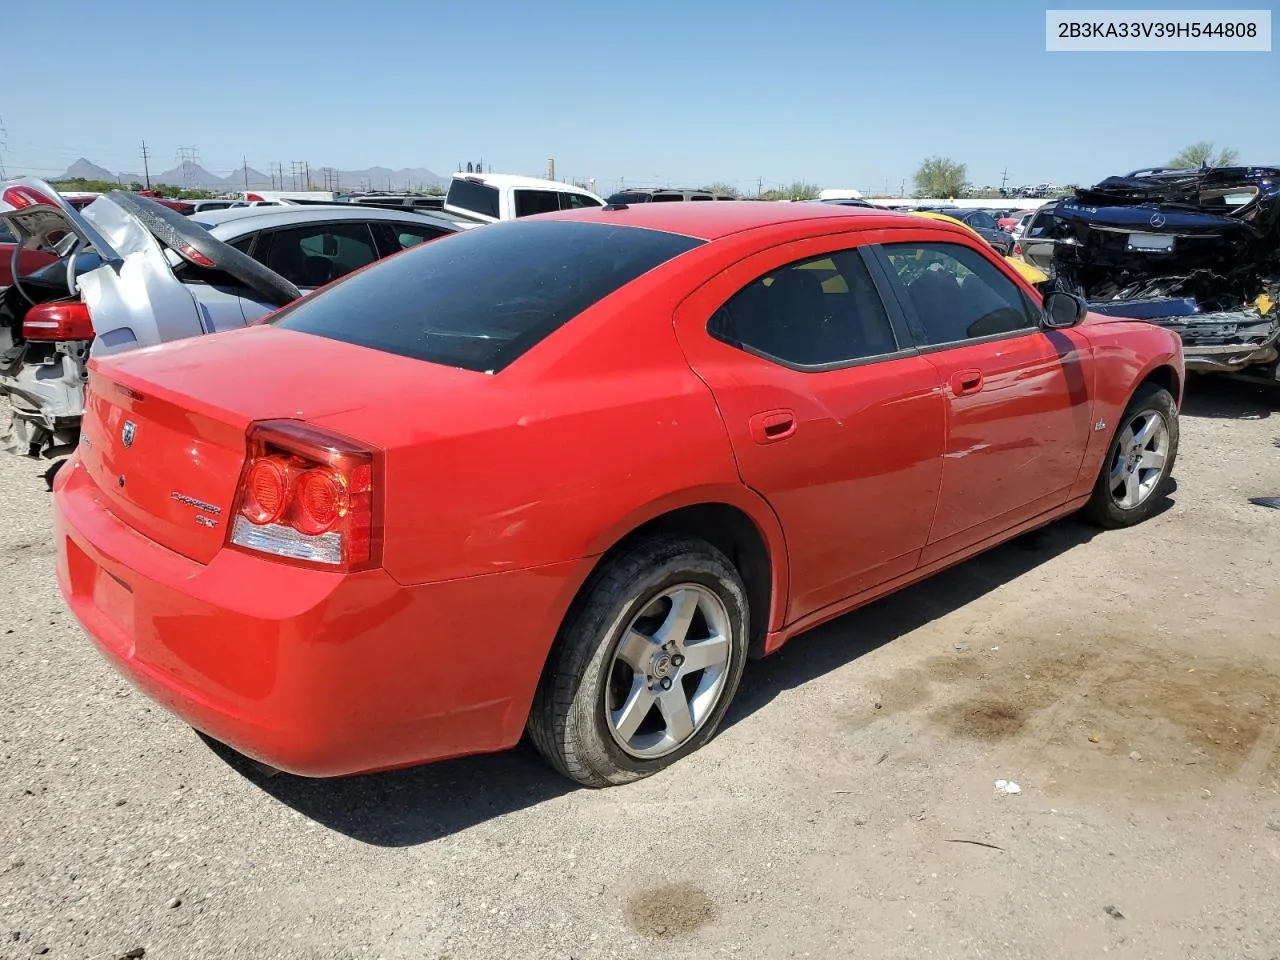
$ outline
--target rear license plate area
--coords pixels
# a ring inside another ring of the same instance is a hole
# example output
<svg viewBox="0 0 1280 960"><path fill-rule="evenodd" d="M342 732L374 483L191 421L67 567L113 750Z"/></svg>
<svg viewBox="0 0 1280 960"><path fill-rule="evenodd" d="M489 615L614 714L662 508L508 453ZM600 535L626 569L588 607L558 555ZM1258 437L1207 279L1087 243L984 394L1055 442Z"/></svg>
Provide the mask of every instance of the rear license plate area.
<svg viewBox="0 0 1280 960"><path fill-rule="evenodd" d="M92 603L115 630L101 638L125 657L132 656L135 614L133 593L130 585L100 567L93 582Z"/></svg>
<svg viewBox="0 0 1280 960"><path fill-rule="evenodd" d="M1127 251L1135 252L1167 253L1172 251L1174 247L1174 237L1169 235L1138 233L1128 234L1127 243Z"/></svg>

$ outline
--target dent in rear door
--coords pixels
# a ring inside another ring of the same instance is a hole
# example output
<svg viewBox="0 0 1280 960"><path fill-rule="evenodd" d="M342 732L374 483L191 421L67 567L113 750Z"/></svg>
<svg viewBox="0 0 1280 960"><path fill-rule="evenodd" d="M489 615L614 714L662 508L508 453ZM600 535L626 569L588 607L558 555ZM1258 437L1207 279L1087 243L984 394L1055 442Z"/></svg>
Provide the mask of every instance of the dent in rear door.
<svg viewBox="0 0 1280 960"><path fill-rule="evenodd" d="M677 309L676 332L694 371L711 387L728 431L743 481L767 499L780 520L786 538L791 579L787 619L790 623L913 570L925 545L936 505L944 437L944 404L934 367L905 344L864 260L849 237L828 236L776 246L736 263L699 289ZM808 362L842 354L845 359L827 364ZM845 336L856 325L859 336ZM771 436L770 424L782 423Z"/></svg>

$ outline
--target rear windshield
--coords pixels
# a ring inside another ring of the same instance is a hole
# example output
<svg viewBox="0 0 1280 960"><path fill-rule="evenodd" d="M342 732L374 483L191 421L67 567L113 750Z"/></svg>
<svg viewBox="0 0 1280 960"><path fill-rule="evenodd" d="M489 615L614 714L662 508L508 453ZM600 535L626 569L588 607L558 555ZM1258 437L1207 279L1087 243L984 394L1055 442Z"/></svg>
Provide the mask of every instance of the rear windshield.
<svg viewBox="0 0 1280 960"><path fill-rule="evenodd" d="M496 219L499 217L499 191L495 187L462 179L455 179L451 181L446 200L448 205L467 210Z"/></svg>
<svg viewBox="0 0 1280 960"><path fill-rule="evenodd" d="M483 372L499 371L558 328L601 299L655 267L699 245L703 241L680 235L608 224L560 221L515 221L454 234L390 258L280 312L275 323L283 327L421 360Z"/></svg>

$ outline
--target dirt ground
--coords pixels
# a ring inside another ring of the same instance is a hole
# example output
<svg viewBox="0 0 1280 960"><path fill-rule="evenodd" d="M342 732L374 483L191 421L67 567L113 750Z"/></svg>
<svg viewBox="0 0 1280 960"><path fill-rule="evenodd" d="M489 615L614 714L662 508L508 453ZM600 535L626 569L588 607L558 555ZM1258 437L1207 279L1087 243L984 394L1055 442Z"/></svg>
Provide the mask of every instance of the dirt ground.
<svg viewBox="0 0 1280 960"><path fill-rule="evenodd" d="M1249 496L1280 495L1280 397L1246 385L1194 383L1184 413L1176 488L1165 511L1139 529L1105 533L1065 520L798 639L773 658L750 666L726 727L708 747L661 776L609 791L576 790L547 771L529 749L340 782L263 777L152 705L104 665L63 607L54 583L47 497L37 464L0 458L0 547L8 598L0 626L0 958L296 958L826 958L1280 958L1280 512L1248 504ZM996 780L1015 781L1019 794L998 793Z"/></svg>

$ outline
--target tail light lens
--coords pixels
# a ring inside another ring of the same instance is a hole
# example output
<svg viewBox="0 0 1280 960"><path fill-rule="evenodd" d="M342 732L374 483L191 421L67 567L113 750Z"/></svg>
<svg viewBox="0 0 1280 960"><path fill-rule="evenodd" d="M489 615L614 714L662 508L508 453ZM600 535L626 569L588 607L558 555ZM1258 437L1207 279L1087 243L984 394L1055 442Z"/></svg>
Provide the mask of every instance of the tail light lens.
<svg viewBox="0 0 1280 960"><path fill-rule="evenodd" d="M28 186L17 185L5 189L2 196L4 202L16 209L24 209L31 206L43 205L54 206L58 205L54 200L42 192Z"/></svg>
<svg viewBox="0 0 1280 960"><path fill-rule="evenodd" d="M335 570L350 571L377 566L381 551L380 490L381 454L347 438L296 421L282 420L256 423L248 433L248 459L240 483L229 544L248 551Z"/></svg>
<svg viewBox="0 0 1280 960"><path fill-rule="evenodd" d="M28 310L23 320L22 332L25 339L37 341L77 341L92 340L95 336L89 309L83 302L39 303Z"/></svg>

